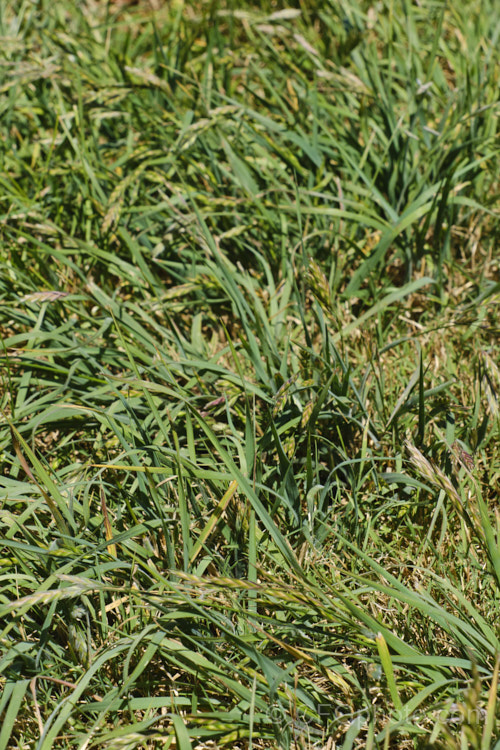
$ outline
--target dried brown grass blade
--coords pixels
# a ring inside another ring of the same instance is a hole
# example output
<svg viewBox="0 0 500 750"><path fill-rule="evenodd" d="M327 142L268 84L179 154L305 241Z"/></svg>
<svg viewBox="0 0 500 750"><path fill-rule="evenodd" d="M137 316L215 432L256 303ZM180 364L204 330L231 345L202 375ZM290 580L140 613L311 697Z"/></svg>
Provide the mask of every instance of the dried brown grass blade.
<svg viewBox="0 0 500 750"><path fill-rule="evenodd" d="M102 485L100 488L100 492L101 508L103 515L106 540L109 542L114 536L110 521L106 503L105 494ZM107 545L108 552L113 556L117 558L117 549L115 543L111 543Z"/></svg>

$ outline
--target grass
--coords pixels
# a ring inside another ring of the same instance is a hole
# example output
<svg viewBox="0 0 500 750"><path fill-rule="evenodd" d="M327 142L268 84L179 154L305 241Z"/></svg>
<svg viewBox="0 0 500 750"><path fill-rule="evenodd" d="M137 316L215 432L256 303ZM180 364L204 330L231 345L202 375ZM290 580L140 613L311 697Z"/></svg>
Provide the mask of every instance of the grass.
<svg viewBox="0 0 500 750"><path fill-rule="evenodd" d="M500 561L499 475L499 259L498 24L495 2L343 3L303 0L296 4L211 2L63 2L5 2L1 9L0 244L1 418L0 750L8 748L285 748L500 748L500 710L498 706Z"/></svg>

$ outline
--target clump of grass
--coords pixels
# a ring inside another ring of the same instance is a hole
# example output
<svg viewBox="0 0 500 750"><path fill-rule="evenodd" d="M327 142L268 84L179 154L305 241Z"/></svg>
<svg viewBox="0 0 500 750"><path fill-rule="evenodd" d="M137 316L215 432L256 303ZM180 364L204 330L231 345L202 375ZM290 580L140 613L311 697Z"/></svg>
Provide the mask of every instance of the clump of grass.
<svg viewBox="0 0 500 750"><path fill-rule="evenodd" d="M0 518L2 539L0 748L239 747L490 748L498 732L498 520L496 510L498 470L497 270L498 116L493 4L401 6L307 1L298 8L218 3L4 5L0 17L3 44L0 267L2 366L0 438L3 467Z"/></svg>

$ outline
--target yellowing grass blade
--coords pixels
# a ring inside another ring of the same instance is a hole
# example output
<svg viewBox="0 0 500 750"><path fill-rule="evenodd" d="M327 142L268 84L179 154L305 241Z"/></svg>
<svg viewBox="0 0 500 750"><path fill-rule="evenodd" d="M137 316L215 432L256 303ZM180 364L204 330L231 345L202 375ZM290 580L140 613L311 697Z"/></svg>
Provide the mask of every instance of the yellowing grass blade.
<svg viewBox="0 0 500 750"><path fill-rule="evenodd" d="M233 480L230 484L228 489L221 499L211 516L207 524L201 533L193 548L189 562L192 564L195 560L209 536L213 531L223 513L237 490L238 484L236 480Z"/></svg>
<svg viewBox="0 0 500 750"><path fill-rule="evenodd" d="M101 509L103 514L104 525L106 540L109 541L113 538L114 535L112 529L106 504L105 495L103 487L101 485L100 490ZM113 556L117 558L117 551L115 543L111 543L107 545L108 552Z"/></svg>

